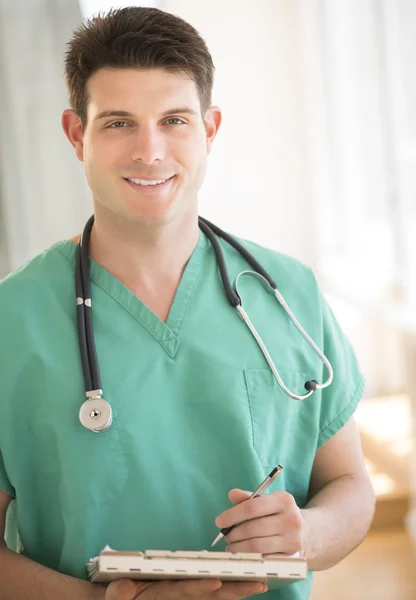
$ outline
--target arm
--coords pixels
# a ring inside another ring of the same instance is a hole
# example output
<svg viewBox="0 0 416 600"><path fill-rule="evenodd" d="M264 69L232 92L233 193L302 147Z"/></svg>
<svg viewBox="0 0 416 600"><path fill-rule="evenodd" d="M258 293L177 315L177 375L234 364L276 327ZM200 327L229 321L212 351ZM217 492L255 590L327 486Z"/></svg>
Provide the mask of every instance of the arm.
<svg viewBox="0 0 416 600"><path fill-rule="evenodd" d="M58 573L10 550L6 546L4 539L5 520L7 508L13 498L0 489L0 600L48 600L105 600L105 587L84 581Z"/></svg>
<svg viewBox="0 0 416 600"><path fill-rule="evenodd" d="M236 506L225 511L215 521L219 528L237 525L226 537L231 552L257 552L263 554L285 553L290 555L303 550L311 570L322 570L334 565L347 555L361 542L368 530L374 511L374 493L365 469L358 432L352 417L343 428L339 431L317 451L313 466L309 492L309 501L305 509L299 509L292 495L284 491L278 491L248 501L251 493L236 489L230 491L229 497Z"/></svg>
<svg viewBox="0 0 416 600"><path fill-rule="evenodd" d="M374 513L375 497L364 463L359 435L355 422L352 417L346 425L317 451L312 471L309 494L310 499L307 505L301 512L304 524L304 549L311 570L322 570L335 565L359 545L367 533Z"/></svg>

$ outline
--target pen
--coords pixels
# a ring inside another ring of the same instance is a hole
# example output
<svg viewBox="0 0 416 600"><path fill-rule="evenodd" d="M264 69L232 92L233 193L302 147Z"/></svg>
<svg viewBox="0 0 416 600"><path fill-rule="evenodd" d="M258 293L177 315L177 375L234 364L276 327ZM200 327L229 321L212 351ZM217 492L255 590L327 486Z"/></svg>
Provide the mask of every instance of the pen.
<svg viewBox="0 0 416 600"><path fill-rule="evenodd" d="M277 477L284 468L280 465L276 466L266 478L260 485L253 493L248 500L250 500L261 495L270 485ZM220 533L215 539L211 546L212 547L218 543L222 539L236 526L234 525L227 528L223 528Z"/></svg>

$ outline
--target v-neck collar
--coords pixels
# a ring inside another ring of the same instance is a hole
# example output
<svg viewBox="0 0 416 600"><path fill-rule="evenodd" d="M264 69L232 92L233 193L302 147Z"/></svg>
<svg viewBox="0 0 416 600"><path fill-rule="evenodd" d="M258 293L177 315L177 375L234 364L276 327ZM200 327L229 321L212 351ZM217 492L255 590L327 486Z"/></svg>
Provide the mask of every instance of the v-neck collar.
<svg viewBox="0 0 416 600"><path fill-rule="evenodd" d="M179 334L189 308L201 270L202 262L206 251L209 247L209 240L200 229L198 243L185 268L174 297L166 322L162 321L153 311L122 283L102 266L90 258L90 272L91 280L114 299L142 325L160 344L171 357L175 356L179 346ZM52 246L68 259L69 259L75 270L75 262L77 246L71 240L63 240Z"/></svg>

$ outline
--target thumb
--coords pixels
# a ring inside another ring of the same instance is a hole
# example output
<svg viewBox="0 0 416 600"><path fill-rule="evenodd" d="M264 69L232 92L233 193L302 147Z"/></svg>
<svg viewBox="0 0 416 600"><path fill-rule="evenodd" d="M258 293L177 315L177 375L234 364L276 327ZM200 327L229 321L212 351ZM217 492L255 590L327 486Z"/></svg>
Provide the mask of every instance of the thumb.
<svg viewBox="0 0 416 600"><path fill-rule="evenodd" d="M126 579L122 579L111 583L108 587L106 591L105 600L133 600L136 596L137 591L137 587L133 581Z"/></svg>
<svg viewBox="0 0 416 600"><path fill-rule="evenodd" d="M239 504L247 500L251 497L252 493L252 492L239 489L231 489L228 495L231 502L235 505Z"/></svg>

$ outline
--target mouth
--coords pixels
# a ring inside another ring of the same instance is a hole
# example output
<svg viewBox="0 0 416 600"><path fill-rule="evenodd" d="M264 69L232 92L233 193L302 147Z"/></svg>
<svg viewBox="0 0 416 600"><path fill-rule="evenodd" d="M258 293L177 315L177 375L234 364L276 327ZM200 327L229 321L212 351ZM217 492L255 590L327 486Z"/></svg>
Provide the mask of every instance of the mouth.
<svg viewBox="0 0 416 600"><path fill-rule="evenodd" d="M123 178L132 188L141 193L148 194L152 194L159 193L169 187L169 186L175 177L175 175L165 180L155 179L156 180L149 181L133 178Z"/></svg>

